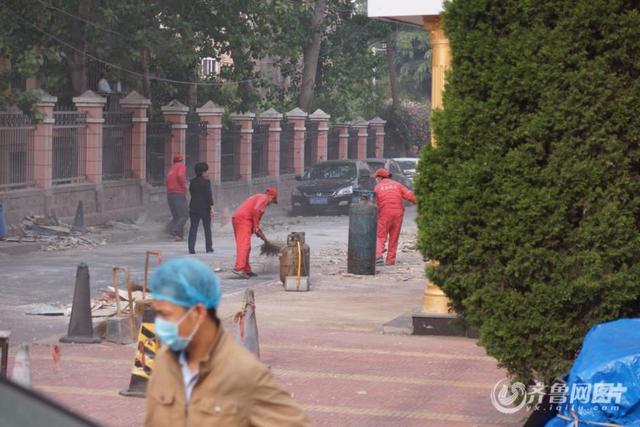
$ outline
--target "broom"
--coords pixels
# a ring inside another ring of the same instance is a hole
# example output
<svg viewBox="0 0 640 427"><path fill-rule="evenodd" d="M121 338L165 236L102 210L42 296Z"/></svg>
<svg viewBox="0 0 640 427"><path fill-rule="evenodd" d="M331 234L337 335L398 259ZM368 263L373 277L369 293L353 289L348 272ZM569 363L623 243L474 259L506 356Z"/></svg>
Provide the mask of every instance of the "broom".
<svg viewBox="0 0 640 427"><path fill-rule="evenodd" d="M284 244L280 242L269 241L269 240L263 238L263 243L260 247L260 255L273 256L278 256L281 250L284 246Z"/></svg>

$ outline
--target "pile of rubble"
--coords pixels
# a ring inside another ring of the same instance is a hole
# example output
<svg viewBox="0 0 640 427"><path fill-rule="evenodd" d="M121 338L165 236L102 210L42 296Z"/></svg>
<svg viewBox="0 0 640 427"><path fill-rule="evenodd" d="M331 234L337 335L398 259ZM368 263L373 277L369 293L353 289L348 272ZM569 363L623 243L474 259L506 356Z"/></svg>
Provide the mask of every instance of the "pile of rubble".
<svg viewBox="0 0 640 427"><path fill-rule="evenodd" d="M32 215L24 218L19 226L12 226L10 229L10 236L4 238L4 241L20 243L41 243L41 250L48 251L65 250L79 247L94 248L107 244L104 240L98 241L89 237L85 236L82 230L77 230L66 224L61 223L54 215L42 216Z"/></svg>

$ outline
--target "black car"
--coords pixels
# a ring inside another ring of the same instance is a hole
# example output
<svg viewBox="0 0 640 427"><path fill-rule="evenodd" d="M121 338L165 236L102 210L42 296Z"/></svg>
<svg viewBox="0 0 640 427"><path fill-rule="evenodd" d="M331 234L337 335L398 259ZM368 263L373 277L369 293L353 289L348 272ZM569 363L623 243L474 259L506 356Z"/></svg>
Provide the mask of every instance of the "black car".
<svg viewBox="0 0 640 427"><path fill-rule="evenodd" d="M386 168L392 176L392 179L397 181L401 183L407 187L407 188L412 189L413 185L412 180L404 174L402 169L397 161L392 159L386 159L370 158L365 160L373 172L380 168Z"/></svg>
<svg viewBox="0 0 640 427"><path fill-rule="evenodd" d="M352 202L357 202L363 194L371 197L376 182L371 176L372 172L365 161L359 160L333 160L318 163L306 171L303 177L295 177L301 182L292 193L292 214L296 215L312 211L327 211L331 210L346 211Z"/></svg>

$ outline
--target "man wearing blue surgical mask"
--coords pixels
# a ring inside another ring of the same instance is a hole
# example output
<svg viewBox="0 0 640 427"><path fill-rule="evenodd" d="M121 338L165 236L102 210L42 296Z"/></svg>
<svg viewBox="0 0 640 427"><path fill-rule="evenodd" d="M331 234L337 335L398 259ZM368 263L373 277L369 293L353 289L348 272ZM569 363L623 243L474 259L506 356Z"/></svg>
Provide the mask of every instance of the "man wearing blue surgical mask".
<svg viewBox="0 0 640 427"><path fill-rule="evenodd" d="M269 370L252 354L240 346L224 331L216 314L221 295L219 279L204 263L192 259L178 259L165 262L152 274L150 287L154 300L156 334L163 345L156 358L147 391L147 412L144 426L259 426L266 425L289 426L310 426L309 420L289 395L278 387Z"/></svg>

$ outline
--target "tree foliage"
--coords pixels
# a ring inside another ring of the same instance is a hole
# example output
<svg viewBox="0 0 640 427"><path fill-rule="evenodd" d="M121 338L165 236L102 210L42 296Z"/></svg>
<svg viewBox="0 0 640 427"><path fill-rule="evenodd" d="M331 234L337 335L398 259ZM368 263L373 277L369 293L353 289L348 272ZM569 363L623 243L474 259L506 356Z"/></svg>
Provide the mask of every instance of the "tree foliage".
<svg viewBox="0 0 640 427"><path fill-rule="evenodd" d="M512 374L524 380L547 380L566 373L579 349L584 334L592 325L618 318L638 316L640 306L640 118L636 111L640 96L640 12L638 2L623 0L554 0L448 1L444 15L446 33L451 40L453 60L444 98L444 109L433 117L438 148L423 151L418 187L420 206L420 248L440 264L427 272L452 300L456 311L479 328L483 346Z"/></svg>

